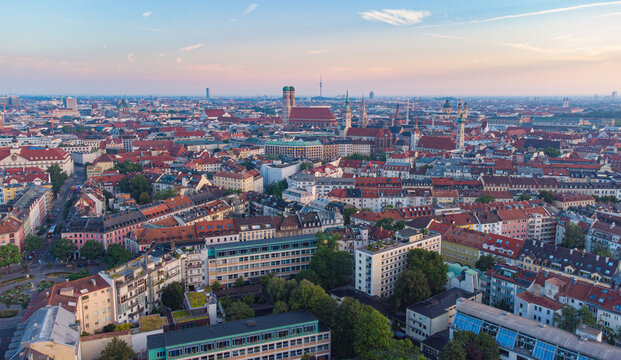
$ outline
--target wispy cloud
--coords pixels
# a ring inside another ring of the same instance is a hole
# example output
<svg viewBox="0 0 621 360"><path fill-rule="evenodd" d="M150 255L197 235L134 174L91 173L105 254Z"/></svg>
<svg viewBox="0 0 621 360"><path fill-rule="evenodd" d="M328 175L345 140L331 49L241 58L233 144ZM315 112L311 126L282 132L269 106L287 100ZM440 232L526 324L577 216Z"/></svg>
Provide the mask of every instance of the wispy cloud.
<svg viewBox="0 0 621 360"><path fill-rule="evenodd" d="M483 22L481 23L490 22L526 17L543 15L547 14L558 13L588 8L608 6L621 5L621 1L612 1L608 2L601 2L579 5L568 7L557 8L525 13L508 15L491 18L480 20L474 20L470 23L474 23Z"/></svg>
<svg viewBox="0 0 621 360"><path fill-rule="evenodd" d="M186 52L195 50L203 46L204 44L202 43L198 43L200 44L196 44L184 47L179 50L185 52Z"/></svg>
<svg viewBox="0 0 621 360"><path fill-rule="evenodd" d="M258 5L259 4L253 3L252 3L244 10L244 14L248 14L252 12L257 9Z"/></svg>
<svg viewBox="0 0 621 360"><path fill-rule="evenodd" d="M152 11L148 11L146 12L145 12L141 15L144 17L149 17L152 13Z"/></svg>
<svg viewBox="0 0 621 360"><path fill-rule="evenodd" d="M363 19L374 22L383 22L395 26L410 25L419 23L426 17L430 15L430 11L419 11L403 9L385 9L381 10L372 10L358 13Z"/></svg>
<svg viewBox="0 0 621 360"><path fill-rule="evenodd" d="M156 57L160 58L165 56L167 54L165 53L161 53Z"/></svg>
<svg viewBox="0 0 621 360"><path fill-rule="evenodd" d="M527 43L503 43L502 45L504 46L522 50L526 50L535 52L544 53L550 53L554 52L550 49L547 49L539 47L533 46Z"/></svg>
<svg viewBox="0 0 621 360"><path fill-rule="evenodd" d="M593 18L602 18L614 16L620 16L621 14L621 12L612 12L614 13L609 13L596 16Z"/></svg>
<svg viewBox="0 0 621 360"><path fill-rule="evenodd" d="M103 48L106 49L107 47L106 43L105 45L104 43Z"/></svg>
<svg viewBox="0 0 621 360"><path fill-rule="evenodd" d="M466 38L462 36L452 35L443 34L431 33L427 33L427 35L438 38L447 39L464 39Z"/></svg>
<svg viewBox="0 0 621 360"><path fill-rule="evenodd" d="M316 50L311 50L307 51L308 54L313 55L317 55L325 53L329 52L327 51L329 50L322 49L318 49Z"/></svg>
<svg viewBox="0 0 621 360"><path fill-rule="evenodd" d="M126 58L127 58L128 61L133 62L134 62L134 53L129 53Z"/></svg>
<svg viewBox="0 0 621 360"><path fill-rule="evenodd" d="M176 61L179 65L182 61L184 59L182 57L178 57L176 60Z"/></svg>

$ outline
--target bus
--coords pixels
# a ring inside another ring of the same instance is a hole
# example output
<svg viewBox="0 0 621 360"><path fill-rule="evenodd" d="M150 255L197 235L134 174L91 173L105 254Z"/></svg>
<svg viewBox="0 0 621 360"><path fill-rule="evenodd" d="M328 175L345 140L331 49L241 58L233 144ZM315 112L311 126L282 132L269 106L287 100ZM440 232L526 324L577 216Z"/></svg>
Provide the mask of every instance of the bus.
<svg viewBox="0 0 621 360"><path fill-rule="evenodd" d="M48 238L53 239L55 236L56 227L57 225L55 224L51 226L51 227L48 231Z"/></svg>

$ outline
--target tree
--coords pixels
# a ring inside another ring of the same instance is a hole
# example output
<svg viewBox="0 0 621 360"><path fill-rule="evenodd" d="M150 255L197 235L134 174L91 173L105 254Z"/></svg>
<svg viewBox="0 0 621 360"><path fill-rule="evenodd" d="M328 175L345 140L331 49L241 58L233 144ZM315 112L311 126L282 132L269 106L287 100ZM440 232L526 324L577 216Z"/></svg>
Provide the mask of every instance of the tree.
<svg viewBox="0 0 621 360"><path fill-rule="evenodd" d="M350 225L351 221L351 215L353 215L357 213L359 211L354 207L347 207L349 208L345 208L343 212L344 224L346 225Z"/></svg>
<svg viewBox="0 0 621 360"><path fill-rule="evenodd" d="M353 330L354 335L353 348L356 355L363 359L375 359L376 350L385 350L389 348L392 340L392 333L387 318L380 313L375 309L367 305L361 305L361 311L355 316Z"/></svg>
<svg viewBox="0 0 621 360"><path fill-rule="evenodd" d="M554 199L554 195L551 191L543 190L539 192L539 198L544 200L546 202L551 204Z"/></svg>
<svg viewBox="0 0 621 360"><path fill-rule="evenodd" d="M55 257L59 259L66 259L70 257L77 249L75 245L68 239L60 238L53 241L50 249L50 253Z"/></svg>
<svg viewBox="0 0 621 360"><path fill-rule="evenodd" d="M86 269L81 269L80 271L72 273L68 275L68 280L71 281L76 280L87 277L90 275L88 270Z"/></svg>
<svg viewBox="0 0 621 360"><path fill-rule="evenodd" d="M240 287L244 286L245 282L244 278L242 277L238 277L234 283L235 288L236 287Z"/></svg>
<svg viewBox="0 0 621 360"><path fill-rule="evenodd" d="M576 248L582 250L585 246L585 236L580 226L570 222L565 223L565 231L564 238L561 245L572 249Z"/></svg>
<svg viewBox="0 0 621 360"><path fill-rule="evenodd" d="M392 295L391 302L396 309L403 310L408 306L429 297L431 293L428 282L421 270L406 270L398 277L395 286L394 294Z"/></svg>
<svg viewBox="0 0 621 360"><path fill-rule="evenodd" d="M102 262L106 265L108 269L113 268L119 265L127 262L133 258L132 253L119 244L110 244L105 254L102 259Z"/></svg>
<svg viewBox="0 0 621 360"><path fill-rule="evenodd" d="M128 160L125 160L127 161L117 163L114 169L120 171L118 172L122 174L133 173L139 172L143 170L143 167L141 163L134 163Z"/></svg>
<svg viewBox="0 0 621 360"><path fill-rule="evenodd" d="M43 243L40 237L36 235L31 234L27 236L26 236L24 240L25 249L27 252L31 252L35 251L39 249L43 246Z"/></svg>
<svg viewBox="0 0 621 360"><path fill-rule="evenodd" d="M19 248L15 245L10 243L0 247L0 268L5 266L10 267L11 264L15 264L20 263L21 259Z"/></svg>
<svg viewBox="0 0 621 360"><path fill-rule="evenodd" d="M152 192L152 187L151 183L147 180L145 176L139 173L130 179L127 177L123 178L119 183L119 187L122 193L129 193L130 195L135 201L140 202L140 198L143 193L146 193L149 197L150 202L150 195ZM143 201L147 200L146 197L143 197Z"/></svg>
<svg viewBox="0 0 621 360"><path fill-rule="evenodd" d="M100 259L104 256L105 252L103 245L99 242L94 240L87 240L80 249L80 255L86 259L91 261L93 260Z"/></svg>
<svg viewBox="0 0 621 360"><path fill-rule="evenodd" d="M138 201L138 203L142 205L147 204L151 202L151 198L149 194L145 192L144 192L140 194Z"/></svg>
<svg viewBox="0 0 621 360"><path fill-rule="evenodd" d="M288 184L286 179L282 179L284 180L270 184L265 187L265 194L272 195L278 197L282 197L282 192L288 188Z"/></svg>
<svg viewBox="0 0 621 360"><path fill-rule="evenodd" d="M554 314L554 320L555 326L559 328L573 333L580 325L585 324L592 327L597 327L597 322L595 317L587 307L583 305L579 310L569 305L566 305L562 307L561 314Z"/></svg>
<svg viewBox="0 0 621 360"><path fill-rule="evenodd" d="M313 168L313 164L309 162L302 162L300 165L299 170L301 171L308 170Z"/></svg>
<svg viewBox="0 0 621 360"><path fill-rule="evenodd" d="M68 175L64 172L62 170L58 164L54 164L48 167L47 171L50 175L50 179L52 184L52 189L54 194L57 194L60 190L65 181L68 179Z"/></svg>
<svg viewBox="0 0 621 360"><path fill-rule="evenodd" d="M497 262L497 260L494 256L490 255L481 255L475 264L475 268L483 272L485 272L495 266Z"/></svg>
<svg viewBox="0 0 621 360"><path fill-rule="evenodd" d="M115 331L115 325L111 323L106 325L102 328L102 332L105 333L111 332Z"/></svg>
<svg viewBox="0 0 621 360"><path fill-rule="evenodd" d="M169 308L173 310L178 310L183 307L184 297L184 285L180 282L176 281L169 284L163 290L161 295L162 303Z"/></svg>
<svg viewBox="0 0 621 360"><path fill-rule="evenodd" d="M254 310L251 308L244 302L240 300L232 303L230 305L226 310L227 316L227 320L230 321L240 320L254 317Z"/></svg>
<svg viewBox="0 0 621 360"><path fill-rule="evenodd" d="M551 147L547 147L543 149L544 154L549 157L556 158L560 156L560 152L558 149Z"/></svg>
<svg viewBox="0 0 621 360"><path fill-rule="evenodd" d="M500 353L499 348L494 338L485 332L481 332L478 334L468 331L458 331L453 334L453 338L442 350L439 357L442 360L494 360L499 359Z"/></svg>
<svg viewBox="0 0 621 360"><path fill-rule="evenodd" d="M156 192L154 198L154 200L166 200L166 199L174 197L178 195L177 191L171 188L163 190L161 190Z"/></svg>
<svg viewBox="0 0 621 360"><path fill-rule="evenodd" d="M530 195L526 193L522 193L519 198L518 200L522 201L526 201L531 200L531 196Z"/></svg>
<svg viewBox="0 0 621 360"><path fill-rule="evenodd" d="M98 360L132 360L134 356L132 349L128 346L126 342L122 340L117 337L114 337L111 342L106 345L102 352L102 356Z"/></svg>
<svg viewBox="0 0 621 360"><path fill-rule="evenodd" d="M448 266L443 261L441 255L436 252L418 248L409 251L407 256L408 266L408 270L420 270L425 275L432 295L436 294L443 291L446 284L447 278Z"/></svg>
<svg viewBox="0 0 621 360"><path fill-rule="evenodd" d="M282 278L272 278L268 283L266 287L266 291L272 301L275 302L282 301L287 302L289 297L289 293L287 291L286 284L286 280Z"/></svg>
<svg viewBox="0 0 621 360"><path fill-rule="evenodd" d="M318 250L313 256L308 268L316 274L320 285L326 289L332 289L336 287L341 286L347 283L353 275L354 259L348 252L342 251L337 251L339 236L336 234L331 234L317 233L318 243ZM305 274L312 274L309 271Z"/></svg>
<svg viewBox="0 0 621 360"><path fill-rule="evenodd" d="M114 330L117 331L122 331L131 329L131 324L126 322L127 323L123 323L116 326Z"/></svg>
<svg viewBox="0 0 621 360"><path fill-rule="evenodd" d="M211 286L212 289L215 290L220 290L222 287L221 283L217 281L214 281Z"/></svg>
<svg viewBox="0 0 621 360"><path fill-rule="evenodd" d="M476 202L481 203L490 203L495 201L496 199L493 195L487 194L486 194L482 196L478 198L477 198Z"/></svg>
<svg viewBox="0 0 621 360"><path fill-rule="evenodd" d="M288 306L286 302L282 301L277 301L274 303L273 312L275 314L288 312Z"/></svg>
<svg viewBox="0 0 621 360"><path fill-rule="evenodd" d="M596 243L591 251L591 253L595 255L599 255L601 257L609 257L614 258L615 254L612 253L609 248L600 243Z"/></svg>
<svg viewBox="0 0 621 360"><path fill-rule="evenodd" d="M307 280L311 282L316 284L320 284L321 280L315 271L312 270L307 268L301 271L297 274L295 278L298 282L303 280Z"/></svg>
<svg viewBox="0 0 621 360"><path fill-rule="evenodd" d="M439 355L439 360L466 360L466 353L464 348L459 342L449 341L449 343L443 347Z"/></svg>

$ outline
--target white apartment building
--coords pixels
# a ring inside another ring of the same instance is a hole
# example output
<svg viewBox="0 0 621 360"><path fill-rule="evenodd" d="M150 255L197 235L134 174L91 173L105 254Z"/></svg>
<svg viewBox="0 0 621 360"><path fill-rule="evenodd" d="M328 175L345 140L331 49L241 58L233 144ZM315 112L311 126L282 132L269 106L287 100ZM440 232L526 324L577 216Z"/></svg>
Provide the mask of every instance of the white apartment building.
<svg viewBox="0 0 621 360"><path fill-rule="evenodd" d="M407 254L409 250L416 248L423 248L427 250L440 252L440 246L441 236L434 234L423 235L422 233L411 234L412 230L408 229L399 236L393 241L381 244L373 243L365 248L355 250L355 288L368 294L374 296L388 297L393 294L395 283L398 277L407 268Z"/></svg>

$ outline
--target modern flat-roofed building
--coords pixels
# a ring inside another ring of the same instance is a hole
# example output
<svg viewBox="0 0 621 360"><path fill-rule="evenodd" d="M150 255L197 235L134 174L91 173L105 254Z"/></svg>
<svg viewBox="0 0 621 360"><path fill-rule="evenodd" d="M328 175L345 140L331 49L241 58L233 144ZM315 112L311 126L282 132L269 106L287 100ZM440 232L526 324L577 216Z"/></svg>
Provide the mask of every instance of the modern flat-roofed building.
<svg viewBox="0 0 621 360"><path fill-rule="evenodd" d="M429 337L439 332L447 329L452 322L454 316L457 299L462 298L466 298L480 303L482 299L482 293L473 293L457 288L452 288L434 296L407 307L406 314L406 334L418 341L423 341Z"/></svg>
<svg viewBox="0 0 621 360"><path fill-rule="evenodd" d="M504 360L543 359L547 360L560 359L598 360L621 359L621 349L598 341L584 334L580 336L554 327L542 325L536 320L529 319L492 307L461 298L457 304L455 317L450 328L451 339L455 331L466 330L478 334L483 331L496 339L500 352L500 359Z"/></svg>
<svg viewBox="0 0 621 360"><path fill-rule="evenodd" d="M285 155L295 159L299 158L308 159L323 159L323 145L318 141L270 141L265 144L265 155Z"/></svg>
<svg viewBox="0 0 621 360"><path fill-rule="evenodd" d="M407 268L407 254L409 250L416 248L436 248L439 253L440 235L432 233L425 235L419 233L415 235L403 237L390 243L373 243L362 249L356 249L355 254L355 288L370 295L385 297L392 295L397 277Z"/></svg>
<svg viewBox="0 0 621 360"><path fill-rule="evenodd" d="M317 240L314 233L305 235L285 237L229 243L216 244L208 246L208 283L211 284L216 281L225 286L232 286L238 277L246 279L258 278L274 272L278 277L290 277L305 269L309 264L316 249Z"/></svg>
<svg viewBox="0 0 621 360"><path fill-rule="evenodd" d="M300 359L307 354L319 360L330 360L330 329L321 325L316 317L307 311L296 311L269 315L246 320L242 320L195 328L190 328L147 336L147 359L152 360L173 359L177 360L204 359L210 360L225 359Z"/></svg>

